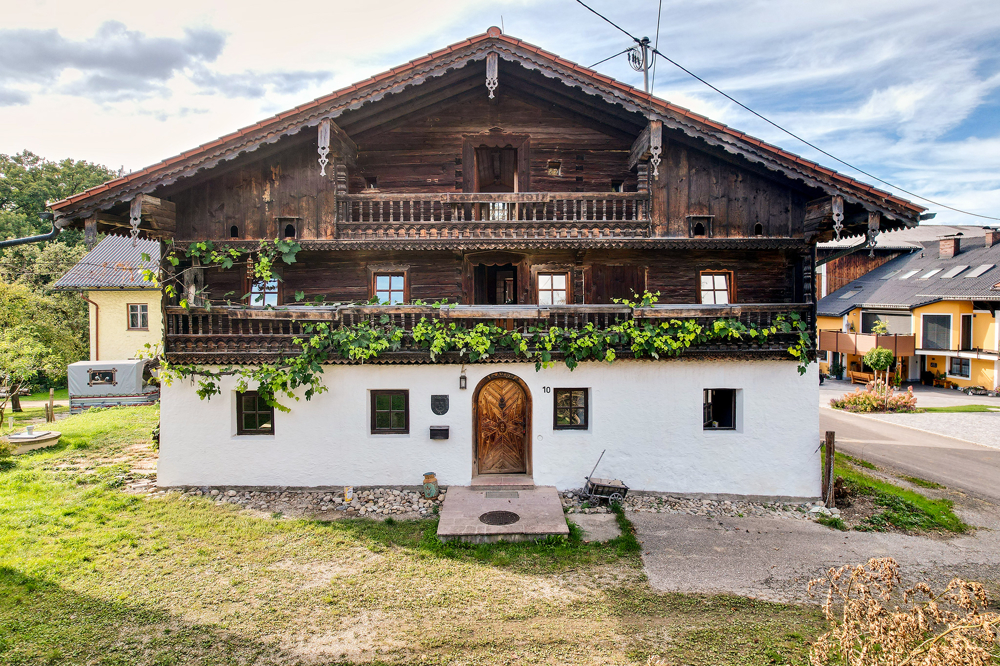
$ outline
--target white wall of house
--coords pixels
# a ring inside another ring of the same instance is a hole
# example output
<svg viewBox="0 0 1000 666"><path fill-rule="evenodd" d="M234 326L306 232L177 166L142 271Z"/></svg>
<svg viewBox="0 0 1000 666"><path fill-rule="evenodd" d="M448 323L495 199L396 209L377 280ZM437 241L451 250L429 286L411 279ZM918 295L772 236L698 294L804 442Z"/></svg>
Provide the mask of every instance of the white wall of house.
<svg viewBox="0 0 1000 666"><path fill-rule="evenodd" d="M274 436L236 436L235 381L223 381L223 394L201 401L187 379L162 388L158 479L161 486L277 486L418 485L424 472L434 471L443 485L468 485L472 480L473 447L472 398L479 380L494 372L514 373L528 385L532 402L531 453L534 483L566 489L580 487L603 449L608 449L595 476L620 479L634 489L674 492L813 497L820 495L817 365L800 377L791 361L619 361L613 364L585 363L572 372L560 364L537 372L532 364L467 364L468 389L459 390L460 365L379 365L327 367L325 381L328 391L310 400L286 401L291 413L276 412ZM371 435L369 391L375 389L409 389L410 431L408 435ZM587 431L553 429L553 394L544 388L590 388L590 425ZM738 388L738 418L736 431L704 431L701 406L704 388ZM440 417L431 411L432 394L450 395L450 412ZM429 426L450 425L449 440L430 440Z"/></svg>

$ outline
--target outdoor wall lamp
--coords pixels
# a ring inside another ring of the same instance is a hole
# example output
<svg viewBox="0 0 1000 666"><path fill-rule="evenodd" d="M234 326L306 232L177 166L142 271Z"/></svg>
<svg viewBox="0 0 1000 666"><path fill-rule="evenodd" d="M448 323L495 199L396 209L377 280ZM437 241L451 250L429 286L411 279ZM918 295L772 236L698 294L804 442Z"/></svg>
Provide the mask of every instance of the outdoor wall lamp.
<svg viewBox="0 0 1000 666"><path fill-rule="evenodd" d="M467 379L465 371L464 364L463 364L459 380L459 386L461 390L467 389Z"/></svg>

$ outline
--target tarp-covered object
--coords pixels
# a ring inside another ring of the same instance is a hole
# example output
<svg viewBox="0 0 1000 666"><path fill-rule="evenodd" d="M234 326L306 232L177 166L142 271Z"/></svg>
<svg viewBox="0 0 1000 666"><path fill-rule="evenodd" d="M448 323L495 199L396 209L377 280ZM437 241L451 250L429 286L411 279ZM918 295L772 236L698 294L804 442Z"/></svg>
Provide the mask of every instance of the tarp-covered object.
<svg viewBox="0 0 1000 666"><path fill-rule="evenodd" d="M68 365L68 381L71 413L77 413L83 409L100 406L153 404L159 397L159 385L147 383L144 377L147 360L115 360L113 361L82 361Z"/></svg>

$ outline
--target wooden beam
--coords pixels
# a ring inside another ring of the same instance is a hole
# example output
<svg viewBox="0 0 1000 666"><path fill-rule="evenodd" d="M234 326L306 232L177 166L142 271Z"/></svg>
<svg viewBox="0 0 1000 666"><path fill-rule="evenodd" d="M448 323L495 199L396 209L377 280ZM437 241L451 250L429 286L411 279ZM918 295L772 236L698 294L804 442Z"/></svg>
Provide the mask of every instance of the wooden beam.
<svg viewBox="0 0 1000 666"><path fill-rule="evenodd" d="M371 131L384 132L406 124L413 120L421 119L429 114L428 107L440 104L436 109L441 110L474 99L481 83L477 80L463 84L457 92L453 90L449 93L441 92L433 95L434 99L421 98L419 106L410 106L404 109L398 109L394 112L387 114L383 121L383 116L366 123L358 130L351 128L358 140L364 144L364 134Z"/></svg>
<svg viewBox="0 0 1000 666"><path fill-rule="evenodd" d="M648 124L633 143L630 152L628 163L629 170L634 169L641 162L648 161L650 154L649 150L650 146L650 129Z"/></svg>
<svg viewBox="0 0 1000 666"><path fill-rule="evenodd" d="M162 232L173 234L176 230L176 207L174 203L163 199L157 198L147 194L142 194L142 206L141 210L142 224L148 224L151 229Z"/></svg>
<svg viewBox="0 0 1000 666"><path fill-rule="evenodd" d="M346 132L331 119L329 119L330 127L330 147L331 151L350 167L356 166L358 149L356 143L348 136Z"/></svg>

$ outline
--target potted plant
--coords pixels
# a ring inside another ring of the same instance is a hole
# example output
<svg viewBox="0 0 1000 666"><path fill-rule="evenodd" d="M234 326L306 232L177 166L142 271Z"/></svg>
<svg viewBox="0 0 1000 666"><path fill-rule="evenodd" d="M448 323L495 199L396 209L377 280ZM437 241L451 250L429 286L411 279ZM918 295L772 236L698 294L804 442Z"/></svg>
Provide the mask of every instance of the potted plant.
<svg viewBox="0 0 1000 666"><path fill-rule="evenodd" d="M844 366L839 363L839 359L835 359L830 366L830 374L835 377L839 380L842 380L845 369Z"/></svg>

